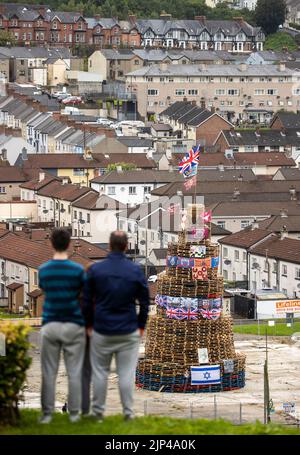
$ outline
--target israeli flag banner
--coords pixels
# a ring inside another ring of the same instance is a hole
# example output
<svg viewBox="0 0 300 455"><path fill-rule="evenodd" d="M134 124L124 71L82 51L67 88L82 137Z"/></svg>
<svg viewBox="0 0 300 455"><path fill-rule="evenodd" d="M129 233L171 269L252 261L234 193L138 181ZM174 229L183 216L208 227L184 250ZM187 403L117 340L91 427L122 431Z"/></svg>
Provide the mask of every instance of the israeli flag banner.
<svg viewBox="0 0 300 455"><path fill-rule="evenodd" d="M214 365L210 366L191 366L191 385L201 385L218 384L221 382L221 378L220 365Z"/></svg>

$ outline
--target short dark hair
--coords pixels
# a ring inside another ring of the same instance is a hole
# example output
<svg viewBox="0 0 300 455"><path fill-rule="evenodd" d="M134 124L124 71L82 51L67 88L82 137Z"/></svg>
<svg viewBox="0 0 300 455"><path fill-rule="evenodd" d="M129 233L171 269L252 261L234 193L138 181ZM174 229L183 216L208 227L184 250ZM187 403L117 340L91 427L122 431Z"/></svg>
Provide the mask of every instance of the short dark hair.
<svg viewBox="0 0 300 455"><path fill-rule="evenodd" d="M51 242L54 249L59 252L63 252L67 250L69 246L71 238L70 233L65 229L61 228L57 228L52 231L51 236Z"/></svg>
<svg viewBox="0 0 300 455"><path fill-rule="evenodd" d="M128 242L128 238L126 233L122 231L115 231L111 233L110 238L110 247L113 252L123 252L126 250Z"/></svg>

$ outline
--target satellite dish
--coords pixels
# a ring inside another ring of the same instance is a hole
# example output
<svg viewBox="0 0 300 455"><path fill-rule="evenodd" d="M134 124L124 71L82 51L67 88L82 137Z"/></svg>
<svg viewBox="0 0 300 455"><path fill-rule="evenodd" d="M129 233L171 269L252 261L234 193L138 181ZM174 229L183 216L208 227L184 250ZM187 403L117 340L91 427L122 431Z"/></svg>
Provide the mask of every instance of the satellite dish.
<svg viewBox="0 0 300 455"><path fill-rule="evenodd" d="M231 264L231 260L226 259L224 262L225 265L227 265Z"/></svg>
<svg viewBox="0 0 300 455"><path fill-rule="evenodd" d="M258 269L259 268L259 264L256 262L252 264L252 268L254 269Z"/></svg>
<svg viewBox="0 0 300 455"><path fill-rule="evenodd" d="M146 241L145 240L141 240L140 243L141 245L145 245L146 243Z"/></svg>

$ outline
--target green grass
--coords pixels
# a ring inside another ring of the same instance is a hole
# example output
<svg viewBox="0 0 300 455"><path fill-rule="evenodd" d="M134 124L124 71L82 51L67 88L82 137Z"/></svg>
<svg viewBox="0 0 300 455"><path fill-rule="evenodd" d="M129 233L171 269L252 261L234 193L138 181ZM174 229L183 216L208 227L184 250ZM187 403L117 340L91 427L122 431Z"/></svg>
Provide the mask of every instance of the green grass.
<svg viewBox="0 0 300 455"><path fill-rule="evenodd" d="M296 322L291 327L287 327L286 323L275 323L275 326L272 327L267 325L267 323L260 323L259 326L257 324L241 325L234 325L233 329L234 333L249 334L258 335L260 332L260 335L264 335L267 328L267 334L273 336L290 336L296 332L300 332L300 322Z"/></svg>
<svg viewBox="0 0 300 455"><path fill-rule="evenodd" d="M267 426L260 423L235 426L228 422L221 420L212 421L208 420L174 419L166 417L158 417L154 416L140 417L128 422L124 422L123 417L119 415L106 417L103 423L92 422L90 419L82 419L81 422L74 424L69 423L67 416L62 414L55 414L52 424L46 425L41 425L37 423L39 412L35 410L23 410L21 413L21 424L16 427L0 427L0 435L101 435L183 435L187 434L198 435L216 435L273 434L275 435L292 434L300 435L300 430L293 428L271 424Z"/></svg>
<svg viewBox="0 0 300 455"><path fill-rule="evenodd" d="M0 320L3 319L12 319L19 318L23 318L26 316L23 314L14 314L1 311L0 312Z"/></svg>
<svg viewBox="0 0 300 455"><path fill-rule="evenodd" d="M292 36L287 33L283 32L278 32L276 33L268 36L265 43L264 48L266 50L271 49L274 51L282 51L283 46L284 47L288 48L289 51L293 51L298 49L298 46L296 42Z"/></svg>

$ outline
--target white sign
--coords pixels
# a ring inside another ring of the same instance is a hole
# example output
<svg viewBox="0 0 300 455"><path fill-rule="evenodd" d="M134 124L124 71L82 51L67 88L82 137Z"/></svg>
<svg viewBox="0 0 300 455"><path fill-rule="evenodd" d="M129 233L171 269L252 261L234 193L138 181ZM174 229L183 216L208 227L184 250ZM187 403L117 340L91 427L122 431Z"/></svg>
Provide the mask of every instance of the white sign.
<svg viewBox="0 0 300 455"><path fill-rule="evenodd" d="M209 363L208 352L207 348L199 348L198 351L198 356L199 364L205 364Z"/></svg>
<svg viewBox="0 0 300 455"><path fill-rule="evenodd" d="M5 333L4 335L1 331L0 334L0 356L6 356L6 338Z"/></svg>
<svg viewBox="0 0 300 455"><path fill-rule="evenodd" d="M271 327L275 326L275 321L274 320L270 320L269 322L268 320L268 325Z"/></svg>
<svg viewBox="0 0 300 455"><path fill-rule="evenodd" d="M300 318L300 300L284 300L280 301L276 300L257 300L257 313L258 319L273 319L284 318L286 315L286 313L294 313L296 317Z"/></svg>
<svg viewBox="0 0 300 455"><path fill-rule="evenodd" d="M191 385L202 385L219 384L221 381L220 365L212 365L210 366L191 366Z"/></svg>

